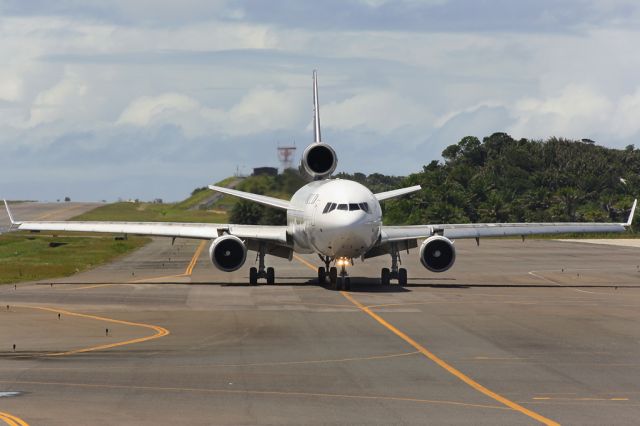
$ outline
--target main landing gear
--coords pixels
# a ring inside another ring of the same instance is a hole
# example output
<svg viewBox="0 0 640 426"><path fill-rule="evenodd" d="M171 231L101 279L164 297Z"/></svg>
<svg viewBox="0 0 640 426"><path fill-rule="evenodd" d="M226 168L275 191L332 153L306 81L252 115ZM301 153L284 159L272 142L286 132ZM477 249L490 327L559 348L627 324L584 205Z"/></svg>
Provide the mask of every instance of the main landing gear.
<svg viewBox="0 0 640 426"><path fill-rule="evenodd" d="M252 266L249 271L249 281L251 285L258 285L258 279L266 279L268 285L275 284L275 271L273 267L265 268L265 264L264 260L266 252L266 247L264 243L261 243L259 249L257 253L257 257L259 264L258 268Z"/></svg>
<svg viewBox="0 0 640 426"><path fill-rule="evenodd" d="M407 270L404 268L398 268L398 263L401 262L399 252L395 244L393 243L391 252L392 262L391 269L387 268L383 268L381 271L381 285L389 285L392 278L393 279L397 279L398 285L403 286L407 286Z"/></svg>
<svg viewBox="0 0 640 426"><path fill-rule="evenodd" d="M341 268L338 274L338 267L329 267L332 260L329 256L320 256L321 260L325 263L325 267L318 267L318 280L319 284L324 284L328 279L332 289L337 290L350 290L351 286L350 278L348 276L346 269L348 263L348 259L337 259L336 262Z"/></svg>

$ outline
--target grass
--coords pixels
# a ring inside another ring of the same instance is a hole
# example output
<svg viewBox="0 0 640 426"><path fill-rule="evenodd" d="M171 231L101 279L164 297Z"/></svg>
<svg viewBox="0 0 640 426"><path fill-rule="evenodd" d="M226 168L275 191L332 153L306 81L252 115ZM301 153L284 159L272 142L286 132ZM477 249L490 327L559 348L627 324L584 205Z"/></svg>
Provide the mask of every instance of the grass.
<svg viewBox="0 0 640 426"><path fill-rule="evenodd" d="M98 234L56 233L56 236L41 234L19 233L8 233L0 236L0 284L40 280L68 276L114 260L148 243L151 239L140 237L130 237L126 240L116 241L112 235ZM133 203L124 202L105 205L70 219L77 221L125 221L158 222L221 223L227 223L228 217L226 207L234 205L235 199L228 200L224 197L209 211L197 209L189 210L213 194L209 189L197 192L182 202L173 204ZM236 178L228 178L216 184L224 187ZM50 243L59 243L58 247L51 247Z"/></svg>
<svg viewBox="0 0 640 426"><path fill-rule="evenodd" d="M227 214L203 210L186 210L178 207L174 204L162 204L121 202L102 206L73 218L74 221L131 221L154 222L178 222L201 223L226 223L227 219Z"/></svg>
<svg viewBox="0 0 640 426"><path fill-rule="evenodd" d="M47 279L68 276L108 262L146 244L151 239L139 237L131 237L126 240L116 241L113 236L74 235L62 234L56 236L38 235L18 233L0 235L0 284ZM61 244L56 247L50 247L50 243Z"/></svg>

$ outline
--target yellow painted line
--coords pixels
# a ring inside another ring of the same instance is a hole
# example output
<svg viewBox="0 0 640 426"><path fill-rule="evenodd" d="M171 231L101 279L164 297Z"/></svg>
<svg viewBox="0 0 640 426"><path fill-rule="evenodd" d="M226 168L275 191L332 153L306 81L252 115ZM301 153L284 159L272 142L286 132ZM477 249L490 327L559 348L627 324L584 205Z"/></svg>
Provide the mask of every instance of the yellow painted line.
<svg viewBox="0 0 640 426"><path fill-rule="evenodd" d="M293 257L297 260L302 263L306 266L312 270L317 273L318 268L306 260L296 254L293 254Z"/></svg>
<svg viewBox="0 0 640 426"><path fill-rule="evenodd" d="M0 420L4 421L7 425L14 426L30 426L25 421L19 418L8 413L0 412Z"/></svg>
<svg viewBox="0 0 640 426"><path fill-rule="evenodd" d="M120 389L146 391L156 391L206 393L273 396L294 397L330 398L364 400L376 400L406 402L429 404L448 405L497 410L508 410L507 408L495 405L474 404L456 401L442 400L433 400L405 397L400 397L381 395L362 395L346 394L314 393L290 391L279 391L257 390L202 388L164 387L99 384L93 384L58 382L22 381L18 380L4 381L0 380L0 383L6 383L28 385L39 385L62 386L88 388Z"/></svg>
<svg viewBox="0 0 640 426"><path fill-rule="evenodd" d="M628 401L630 398L607 398L585 397L570 398L568 397L534 397L533 400L551 400L574 401Z"/></svg>
<svg viewBox="0 0 640 426"><path fill-rule="evenodd" d="M63 356L81 353L103 350L133 344L139 343L160 338L171 334L166 328L154 325L121 320L73 312L61 309L57 309L46 307L19 305L20 308L34 309L64 314L65 315L86 318L101 321L150 329L156 332L151 335L139 338L107 344L99 345L91 347L77 349L64 352L53 353L45 354L48 356Z"/></svg>
<svg viewBox="0 0 640 426"><path fill-rule="evenodd" d="M367 307L362 304L352 297L349 293L343 291L340 293L352 303L379 323L395 334L442 368L474 389L514 410L519 412L546 425L560 426L558 423L526 408L492 391L479 383L447 363L391 324Z"/></svg>
<svg viewBox="0 0 640 426"><path fill-rule="evenodd" d="M76 287L60 289L60 291L69 291L80 290L89 289L107 286L112 286L117 284L115 283L105 283L103 284L99 284L91 285L80 287Z"/></svg>
<svg viewBox="0 0 640 426"><path fill-rule="evenodd" d="M129 282L130 284L137 283L143 283L156 280L172 278L177 278L185 276L182 274L178 274L176 275L169 275L165 276L153 277L142 279L134 280Z"/></svg>
<svg viewBox="0 0 640 426"><path fill-rule="evenodd" d="M174 278L187 277L191 276L195 267L204 248L206 244L206 241L202 241L197 248L188 265L184 273L182 274L178 274L148 278L131 281L128 283L141 283L163 279Z"/></svg>
<svg viewBox="0 0 640 426"><path fill-rule="evenodd" d="M189 276L192 275L193 270L196 265L200 255L205 246L206 242L207 241L202 241L196 250L188 266L183 275Z"/></svg>

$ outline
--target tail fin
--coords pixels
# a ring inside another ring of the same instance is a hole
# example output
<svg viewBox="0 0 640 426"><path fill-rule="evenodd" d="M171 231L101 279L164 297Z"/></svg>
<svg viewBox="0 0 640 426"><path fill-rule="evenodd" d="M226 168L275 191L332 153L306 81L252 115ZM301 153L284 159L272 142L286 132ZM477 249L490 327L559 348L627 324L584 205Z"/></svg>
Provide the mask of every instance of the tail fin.
<svg viewBox="0 0 640 426"><path fill-rule="evenodd" d="M317 72L315 69L313 72L313 92L314 114L314 143L321 143L320 117L319 110L318 91L317 80Z"/></svg>

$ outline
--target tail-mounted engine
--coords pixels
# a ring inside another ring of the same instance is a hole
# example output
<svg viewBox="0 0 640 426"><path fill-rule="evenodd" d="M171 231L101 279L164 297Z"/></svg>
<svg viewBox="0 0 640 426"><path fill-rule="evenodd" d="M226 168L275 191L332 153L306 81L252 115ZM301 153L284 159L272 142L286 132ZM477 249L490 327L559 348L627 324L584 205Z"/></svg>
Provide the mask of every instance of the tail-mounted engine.
<svg viewBox="0 0 640 426"><path fill-rule="evenodd" d="M456 255L453 243L447 238L443 236L432 236L424 241L420 249L420 261L425 268L433 272L443 272L451 268L454 264Z"/></svg>
<svg viewBox="0 0 640 426"><path fill-rule="evenodd" d="M328 144L320 142L309 145L304 151L302 157L302 167L305 173L314 179L322 179L331 175L335 170L337 166L337 156L333 148Z"/></svg>
<svg viewBox="0 0 640 426"><path fill-rule="evenodd" d="M212 243L209 249L209 255L212 262L218 269L227 272L235 271L242 267L245 262L247 254L247 249L244 243L238 237L231 235L225 235L215 239Z"/></svg>

